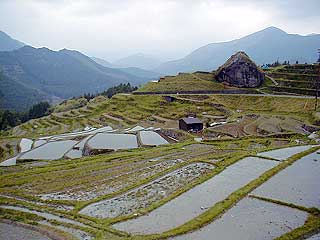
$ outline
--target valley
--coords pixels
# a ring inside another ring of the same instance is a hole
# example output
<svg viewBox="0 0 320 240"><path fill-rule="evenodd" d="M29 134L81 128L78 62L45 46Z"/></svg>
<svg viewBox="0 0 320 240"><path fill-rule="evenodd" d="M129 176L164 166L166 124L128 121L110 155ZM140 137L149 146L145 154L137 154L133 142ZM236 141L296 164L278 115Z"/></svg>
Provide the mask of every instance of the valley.
<svg viewBox="0 0 320 240"><path fill-rule="evenodd" d="M132 129L137 135L144 129L153 129L167 139L171 144L127 150L121 150L73 159L51 160L40 159L31 161L20 160L15 166L1 167L0 204L1 219L7 219L3 224L21 223L19 231L30 231L26 226L33 226L33 230L43 235L65 239L205 239L213 231L224 239L228 239L228 234L238 234L249 239L264 237L268 239L296 239L316 233L320 226L317 188L301 196L293 190L288 199L285 195L279 198L268 190L258 190L276 180L280 191L287 187L284 175L292 168L303 169L302 163L312 166L313 172L306 170L299 174L311 177L299 191L305 191L318 181L319 146L314 138L309 138L308 130L317 128L318 118L314 111L314 98L289 95L248 94L139 94L142 90L138 89L137 94L118 94L110 98L98 96L84 104L79 104L80 98L58 105L50 115L29 121L5 132L1 137L1 145L5 152L2 161L17 154L19 142L24 138L49 141L77 141L85 137L86 131L114 131L120 133ZM193 113L204 123L205 129L200 133L190 133L178 129L178 119ZM236 228L231 232L225 230L229 225L221 224L235 214L239 217L232 220ZM257 234L256 221L265 226ZM278 148L279 153L265 152ZM262 215L253 217L260 210ZM290 199L303 199L297 202ZM85 130L89 125L92 129ZM242 218L248 219L245 223Z"/></svg>
<svg viewBox="0 0 320 240"><path fill-rule="evenodd" d="M0 31L0 38L4 49L0 51L0 239L71 240L207 240L212 239L231 240L235 239L298 240L319 239L320 225L320 121L318 98L320 65L314 62L313 48L318 45L319 34L305 36L287 33L275 27L271 27L235 40L209 44L178 60L168 61L145 54L134 54L111 62L95 57L88 57L80 52L66 49L54 51L44 47L35 48L13 39Z"/></svg>

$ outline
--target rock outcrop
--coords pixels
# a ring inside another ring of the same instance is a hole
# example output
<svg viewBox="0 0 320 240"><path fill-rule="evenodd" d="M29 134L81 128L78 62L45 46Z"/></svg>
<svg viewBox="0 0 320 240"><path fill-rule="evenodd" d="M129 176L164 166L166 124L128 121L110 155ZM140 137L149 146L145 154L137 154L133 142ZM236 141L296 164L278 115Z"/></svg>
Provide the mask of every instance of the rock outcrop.
<svg viewBox="0 0 320 240"><path fill-rule="evenodd" d="M253 62L245 52L240 51L230 57L217 71L216 76L216 80L224 83L231 86L238 87L243 87L252 88L260 86L263 82L265 78L263 71Z"/></svg>

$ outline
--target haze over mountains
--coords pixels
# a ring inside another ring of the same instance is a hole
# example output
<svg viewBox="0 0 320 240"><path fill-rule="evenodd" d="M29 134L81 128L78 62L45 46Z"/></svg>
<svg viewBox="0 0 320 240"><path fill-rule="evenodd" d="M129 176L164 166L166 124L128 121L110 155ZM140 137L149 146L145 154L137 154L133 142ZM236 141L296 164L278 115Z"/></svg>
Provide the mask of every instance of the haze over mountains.
<svg viewBox="0 0 320 240"><path fill-rule="evenodd" d="M124 58L118 60L114 62L113 63L114 66L123 67L132 67L141 68L147 70L151 70L157 67L165 61L160 60L159 58L141 53L137 53Z"/></svg>
<svg viewBox="0 0 320 240"><path fill-rule="evenodd" d="M233 54L238 51L244 51L258 64L262 64L271 63L277 60L282 61L289 61L292 63L296 61L302 62L313 63L317 61L317 50L320 46L320 34L314 34L306 36L302 36L297 34L288 34L280 29L275 27L270 27L263 30L233 41L217 43L212 43L202 47L194 51L182 59L167 62L152 70L154 71L169 74L176 74L179 72L190 72L200 70L209 71L217 69L221 65Z"/></svg>
<svg viewBox="0 0 320 240"><path fill-rule="evenodd" d="M140 57L137 55L133 55L125 59L130 59L131 60L127 61L123 59L118 60L117 62L122 62L122 65L117 65L117 63L115 62L112 63L103 59L95 57L91 57L94 61L101 65L106 67L115 68L127 73L143 78L145 78L149 80L159 78L162 74L151 71L145 69L148 69L147 65L143 65L143 61L138 60L141 59L141 54ZM158 66L159 64L158 65L154 65L154 66ZM137 58L134 56L138 56Z"/></svg>
<svg viewBox="0 0 320 240"><path fill-rule="evenodd" d="M209 44L198 49L181 59L164 63L155 57L143 54L136 54L111 63L106 60L87 56L77 51L72 51L65 49L58 51L53 51L47 48L32 48L0 31L0 108L23 110L35 103L44 100L48 100L52 102L88 93L93 93L102 91L109 87L122 83L129 82L134 85L142 84L152 79L156 79L162 75L172 75L181 72L189 72L201 70L208 71L215 70L227 60L231 55L240 50L245 51L257 64L271 63L277 60L295 62L295 61L312 63L317 60L317 50L320 46L320 34L312 34L305 36L294 34L289 34L275 27L271 27L233 41Z"/></svg>
<svg viewBox="0 0 320 240"><path fill-rule="evenodd" d="M0 51L10 51L23 47L25 44L19 41L12 38L4 32L0 31Z"/></svg>
<svg viewBox="0 0 320 240"><path fill-rule="evenodd" d="M117 69L109 68L100 65L88 57L76 51L65 50L53 51L46 48L41 48L37 49L29 46L25 46L17 50L0 52L0 68L2 77L0 82L2 95L1 100L1 107L6 108L21 110L41 100L64 99L69 98L87 93L93 93L100 92L109 87L123 83L130 82L131 84L138 85L147 81L147 80L127 73ZM14 84L19 90L20 94L13 88Z"/></svg>

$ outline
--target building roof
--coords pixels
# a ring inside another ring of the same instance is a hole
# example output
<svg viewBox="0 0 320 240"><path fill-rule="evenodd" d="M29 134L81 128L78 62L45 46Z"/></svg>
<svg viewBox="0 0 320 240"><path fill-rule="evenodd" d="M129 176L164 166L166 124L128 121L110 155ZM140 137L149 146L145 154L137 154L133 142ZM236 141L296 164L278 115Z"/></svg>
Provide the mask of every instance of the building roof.
<svg viewBox="0 0 320 240"><path fill-rule="evenodd" d="M187 118L182 118L183 121L187 124L202 124L202 123L198 118L190 117L185 117Z"/></svg>

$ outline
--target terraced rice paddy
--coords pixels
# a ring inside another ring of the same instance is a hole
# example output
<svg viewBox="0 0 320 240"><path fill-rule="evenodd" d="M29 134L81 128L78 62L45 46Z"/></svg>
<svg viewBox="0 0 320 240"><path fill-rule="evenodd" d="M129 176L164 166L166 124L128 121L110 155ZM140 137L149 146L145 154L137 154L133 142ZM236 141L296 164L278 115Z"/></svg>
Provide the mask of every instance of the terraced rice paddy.
<svg viewBox="0 0 320 240"><path fill-rule="evenodd" d="M86 145L87 145L88 150L84 150L90 153L90 151L109 150L109 151L123 149L131 149L138 148L138 144L136 136L132 134L119 134L99 133L93 137L89 140L88 141Z"/></svg>
<svg viewBox="0 0 320 240"><path fill-rule="evenodd" d="M287 148L279 149L271 151L259 153L258 156L265 157L267 157L279 160L285 160L294 155L300 152L305 151L311 148L313 146L309 145L311 146L299 146Z"/></svg>
<svg viewBox="0 0 320 240"><path fill-rule="evenodd" d="M307 240L316 240L320 239L320 233L318 234L316 234L306 239Z"/></svg>
<svg viewBox="0 0 320 240"><path fill-rule="evenodd" d="M47 161L46 165L36 166L33 162L1 169L0 184L0 218L47 226L50 232L53 228L80 240L93 239L127 240L184 239L206 239L214 233L222 239L228 239L232 234L244 239L271 239L289 232L297 227L304 226L307 218L319 219L308 209L299 209L274 202L267 196L261 195L264 199L257 199L260 195L253 197L255 187L262 186L297 165L301 173L310 173L309 179L316 180L319 169L312 165L318 163L312 160L310 167L299 166L300 159L290 166L286 166L292 155L310 149L313 145L282 149L285 155L277 153L278 160L272 160L257 156L256 152L277 147L280 143L285 146L295 144L294 139L266 139L223 140L204 143L187 142L161 145L155 148L143 148L126 151L119 150L111 153L71 160ZM73 150L82 151L91 135L83 139L77 139ZM291 199L279 199L289 205ZM315 152L309 160L318 157ZM303 192L308 196L316 196L308 192ZM217 210L218 215L208 215ZM267 156L275 152L263 152ZM315 234L313 228L308 232ZM305 186L302 182L301 187L305 190ZM51 141L37 148L43 147ZM211 216L205 220L204 216Z"/></svg>
<svg viewBox="0 0 320 240"><path fill-rule="evenodd" d="M48 213L36 211L21 207L6 205L7 206L1 205L0 204L0 208L5 209L16 210L21 212L32 213L42 217L49 220L54 220L62 222L76 225L84 227L85 225L76 221L68 219L63 217Z"/></svg>
<svg viewBox="0 0 320 240"><path fill-rule="evenodd" d="M11 240L15 239L24 240L31 240L29 239L36 240L52 240L52 239L36 231L20 226L12 225L13 224L4 223L0 222L0 239L3 240Z"/></svg>
<svg viewBox="0 0 320 240"><path fill-rule="evenodd" d="M22 138L19 145L20 149L20 151L21 153L31 150L33 143L33 141L29 139L23 138Z"/></svg>
<svg viewBox="0 0 320 240"><path fill-rule="evenodd" d="M170 143L163 138L157 133L152 131L140 131L139 134L139 138L143 146L157 146L165 144L169 144Z"/></svg>
<svg viewBox="0 0 320 240"><path fill-rule="evenodd" d="M135 182L149 177L171 168L183 162L182 160L165 160L159 163L153 161L153 164L147 163L143 161L140 163L134 164L130 164L130 168L129 166L121 165L122 171L120 171L119 167L112 168L107 172L105 174L109 172L104 178L99 181L99 185L96 184L92 186L87 187L85 191L82 188L76 187L76 189L68 189L67 191L44 194L41 195L42 199L73 200L88 200L107 194L111 194L116 192L122 189L134 184ZM140 166L145 165L144 168Z"/></svg>
<svg viewBox="0 0 320 240"><path fill-rule="evenodd" d="M62 158L66 152L70 150L73 146L77 144L77 141L69 140L64 140L66 141L49 142L38 147L30 151L25 153L21 156L20 155L19 160L56 160Z"/></svg>
<svg viewBox="0 0 320 240"><path fill-rule="evenodd" d="M266 182L261 186L252 192L253 195L276 200L310 208L315 207L320 208L320 190L319 186L320 178L320 155L316 153L313 153L302 158L289 167L282 171Z"/></svg>
<svg viewBox="0 0 320 240"><path fill-rule="evenodd" d="M226 240L243 239L249 240L266 239L274 239L279 236L303 225L307 218L308 214L302 211L255 199L246 198L242 200L229 210L220 218L197 231L188 234L175 237L170 239L179 240L192 240L197 239L197 240L220 239Z"/></svg>
<svg viewBox="0 0 320 240"><path fill-rule="evenodd" d="M90 205L83 209L80 213L99 218L113 218L125 215L128 215L148 207L153 203L166 197L173 193L180 188L198 178L198 177L210 172L215 167L211 165L203 163L193 163L174 171L147 184L139 187L115 198L106 200Z"/></svg>
<svg viewBox="0 0 320 240"><path fill-rule="evenodd" d="M240 188L261 175L261 174L270 169L278 164L276 161L264 160L263 159L248 157L234 164L226 169L221 173L215 176L202 184L197 186L155 210L144 216L139 217L135 219L113 225L115 228L126 232L147 234L160 233L179 226L196 217L212 206L216 203L224 199L233 192Z"/></svg>

